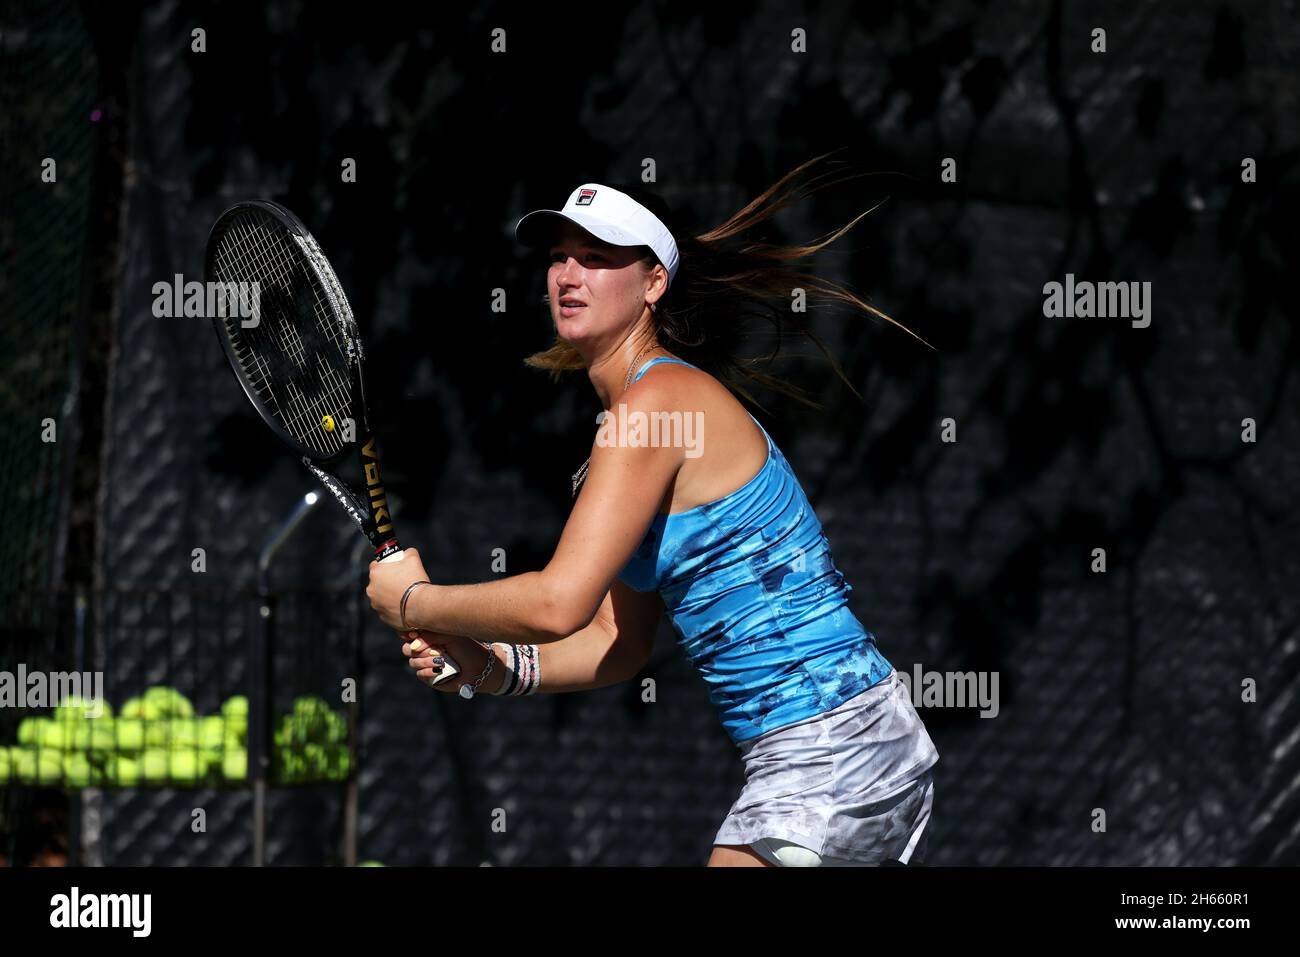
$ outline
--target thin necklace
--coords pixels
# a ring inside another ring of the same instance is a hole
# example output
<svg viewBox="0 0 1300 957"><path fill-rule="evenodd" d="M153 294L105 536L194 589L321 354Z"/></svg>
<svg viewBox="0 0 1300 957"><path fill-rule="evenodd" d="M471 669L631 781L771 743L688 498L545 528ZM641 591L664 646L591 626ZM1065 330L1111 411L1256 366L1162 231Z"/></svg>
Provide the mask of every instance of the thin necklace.
<svg viewBox="0 0 1300 957"><path fill-rule="evenodd" d="M589 456L579 469L572 477L572 497L576 498L579 488L585 480L590 461ZM659 347L659 343L652 343L640 351L633 360L629 368L625 383L625 391L630 388L634 371L637 367L637 363L643 355L652 350Z"/></svg>

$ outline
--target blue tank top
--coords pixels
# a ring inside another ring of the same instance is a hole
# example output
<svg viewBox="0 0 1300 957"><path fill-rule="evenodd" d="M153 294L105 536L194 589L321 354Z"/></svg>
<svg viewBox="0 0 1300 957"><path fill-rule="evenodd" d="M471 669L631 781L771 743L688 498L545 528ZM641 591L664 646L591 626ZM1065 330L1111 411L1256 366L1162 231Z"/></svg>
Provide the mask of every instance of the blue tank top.
<svg viewBox="0 0 1300 957"><path fill-rule="evenodd" d="M659 590L680 645L704 678L727 733L736 744L834 708L886 678L893 667L877 649L874 634L866 631L846 603L852 588L834 566L826 536L793 471L765 429L754 419L765 437L769 454L764 465L745 485L720 499L673 515L658 514L618 578L637 591ZM661 356L642 365L634 382L654 363L681 361Z"/></svg>

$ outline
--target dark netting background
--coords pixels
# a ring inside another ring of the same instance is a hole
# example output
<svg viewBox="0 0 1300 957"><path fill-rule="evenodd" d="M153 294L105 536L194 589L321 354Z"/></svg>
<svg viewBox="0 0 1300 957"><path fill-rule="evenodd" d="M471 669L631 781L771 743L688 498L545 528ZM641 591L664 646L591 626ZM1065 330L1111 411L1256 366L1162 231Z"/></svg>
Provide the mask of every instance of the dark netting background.
<svg viewBox="0 0 1300 957"><path fill-rule="evenodd" d="M7 3L0 31L0 155L5 167L0 179L0 403L0 494L5 516L0 543L0 621L26 590L51 586L58 579L60 528L69 497L70 470L77 438L75 409L79 363L80 311L93 153L93 126L101 118L94 110L96 60L86 26L73 10L34 3Z"/></svg>
<svg viewBox="0 0 1300 957"><path fill-rule="evenodd" d="M834 313L818 323L866 401L862 405L813 358L793 358L780 369L822 395L830 415L773 398L762 420L799 474L853 590L853 608L898 670L998 671L1001 713L920 708L941 753L928 864L1295 864L1299 858L1300 528L1293 502L1300 465L1300 390L1294 283L1300 198L1300 28L1288 5L1022 3L854 4L596 5L575 16L522 5L338 15L328 4L157 4L96 27L118 43L128 131L97 557L106 588L174 591L167 612L111 598L96 631L114 700L161 676L209 707L243 679L239 630L262 541L314 481L261 427L236 387L207 320L154 318L153 283L200 276L206 231L227 204L256 195L280 200L308 223L337 270L370 343L370 392L404 540L417 545L435 582L489 580L493 549L505 548L510 574L542 567L569 509L569 476L587 453L599 404L581 375L556 386L520 361L550 341L542 264L513 244L513 222L588 180L634 180L653 157L659 193L702 229L715 225L795 165L829 149L878 174L779 216L780 239L809 240L890 199L818 260L825 276L846 282L939 348L936 355L892 327ZM665 623L650 667L658 701L643 705L637 683L589 693L502 700L433 695L409 677L393 636L372 623L364 632L359 857L394 864L701 864L743 780L739 757ZM357 533L333 506L314 510L274 568L277 585L332 594L288 608L281 622L278 694L331 690L351 675L360 568ZM99 823L105 864L238 863L249 858L247 796L237 792L105 792ZM272 863L334 861L341 790L323 786L278 792L272 806ZM1043 318L1042 285L1071 272L1081 279L1152 282L1153 324ZM189 813L207 807L209 833L191 835ZM224 589L221 617L193 594ZM790 54L793 28L807 29L809 54ZM1108 53L1088 51L1093 27L1107 28ZM1241 183L1242 158L1258 161L1259 182ZM956 444L937 441L945 417L957 421ZM958 182L939 183L945 157L956 159ZM1096 547L1107 549L1108 572L1089 571ZM1245 417L1257 420L1258 442L1240 440ZM1258 703L1242 703L1243 680L1258 682ZM507 53L490 52L496 27L506 30ZM191 572L191 550L202 547L208 571ZM208 50L191 52L191 30L202 27ZM358 181L340 182L349 157Z"/></svg>

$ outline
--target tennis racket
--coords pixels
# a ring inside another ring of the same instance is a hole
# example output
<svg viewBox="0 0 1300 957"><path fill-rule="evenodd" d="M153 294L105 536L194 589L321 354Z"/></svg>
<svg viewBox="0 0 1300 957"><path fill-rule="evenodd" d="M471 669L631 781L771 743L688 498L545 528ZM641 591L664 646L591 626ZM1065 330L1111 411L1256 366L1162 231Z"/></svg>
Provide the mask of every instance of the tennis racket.
<svg viewBox="0 0 1300 957"><path fill-rule="evenodd" d="M381 480L379 457L366 406L363 373L364 350L356 322L337 277L309 231L290 211L271 201L255 200L235 204L220 216L209 235L205 260L205 279L222 290L212 317L218 337L243 391L265 424L320 480L368 538L380 562L397 562L403 557ZM443 668L433 683L448 679L460 671L446 654Z"/></svg>

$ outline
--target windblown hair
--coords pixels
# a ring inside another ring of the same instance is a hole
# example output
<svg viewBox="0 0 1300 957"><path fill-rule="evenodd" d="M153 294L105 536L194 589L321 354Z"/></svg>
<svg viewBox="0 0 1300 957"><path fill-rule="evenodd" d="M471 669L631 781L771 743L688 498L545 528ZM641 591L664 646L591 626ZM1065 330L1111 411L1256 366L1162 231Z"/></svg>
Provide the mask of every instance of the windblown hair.
<svg viewBox="0 0 1300 957"><path fill-rule="evenodd" d="M757 386L781 393L812 407L819 407L803 389L759 369L777 356L785 339L802 337L813 343L830 363L841 380L858 396L833 354L811 328L812 309L819 303L847 303L919 337L842 285L819 278L797 265L842 236L872 209L821 240L802 245L778 246L745 237L783 208L821 189L869 174L859 172L837 177L837 171L823 172L801 187L791 187L799 175L831 154L825 154L796 167L722 224L700 235L688 236L661 198L639 187L610 184L654 212L669 228L677 242L680 260L677 274L652 314L658 344L714 375L731 390L760 406L747 387ZM526 366L550 371L557 380L563 372L585 368L584 360L572 345L559 337L552 346L525 359ZM771 353L755 358L743 354L748 330L755 320L770 324L775 335ZM795 288L805 289L810 311L794 312L789 304ZM659 260L648 247L643 247L648 268Z"/></svg>

